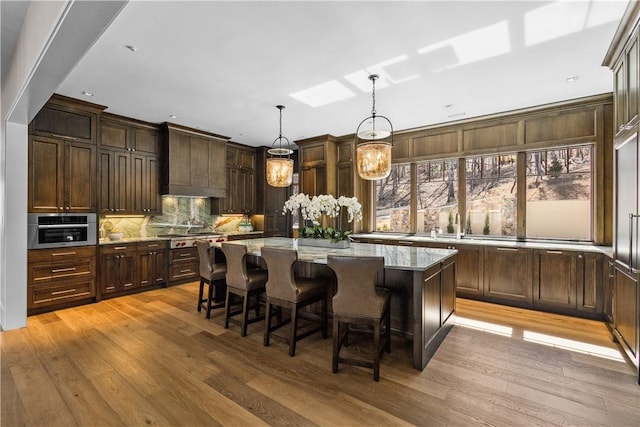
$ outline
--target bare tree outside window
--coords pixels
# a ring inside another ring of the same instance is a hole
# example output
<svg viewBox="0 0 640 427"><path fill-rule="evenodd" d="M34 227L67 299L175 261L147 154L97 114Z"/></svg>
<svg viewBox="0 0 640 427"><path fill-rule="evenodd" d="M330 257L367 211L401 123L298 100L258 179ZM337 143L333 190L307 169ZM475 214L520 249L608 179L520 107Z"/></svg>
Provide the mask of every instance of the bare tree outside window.
<svg viewBox="0 0 640 427"><path fill-rule="evenodd" d="M545 238L579 240L592 240L592 217L593 207L592 202L593 192L592 145L582 145L556 149L531 152L527 153L527 227L526 234L528 238Z"/></svg>
<svg viewBox="0 0 640 427"><path fill-rule="evenodd" d="M482 156L466 158L467 207L467 217L464 221L466 234L485 236L501 236L516 237L517 220L517 159L515 154L506 154L495 156Z"/></svg>
<svg viewBox="0 0 640 427"><path fill-rule="evenodd" d="M407 164L392 165L391 173L387 178L375 182L376 206L376 223L375 227L376 231L405 232L410 232L410 207L411 197L410 166Z"/></svg>
<svg viewBox="0 0 640 427"><path fill-rule="evenodd" d="M417 189L418 193L417 220L417 232L428 232L435 229L450 234L457 232L455 221L458 213L458 159L417 162Z"/></svg>

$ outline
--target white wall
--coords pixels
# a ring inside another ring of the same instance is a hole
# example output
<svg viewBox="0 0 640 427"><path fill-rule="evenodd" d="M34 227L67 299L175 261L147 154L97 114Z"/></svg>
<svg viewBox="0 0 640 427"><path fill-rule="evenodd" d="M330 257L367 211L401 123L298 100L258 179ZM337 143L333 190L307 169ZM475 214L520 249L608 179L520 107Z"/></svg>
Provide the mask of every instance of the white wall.
<svg viewBox="0 0 640 427"><path fill-rule="evenodd" d="M11 67L2 88L0 114L0 318L0 327L5 330L26 326L27 251L26 246L27 237L26 224L27 202L27 125L76 64L93 44L125 5L127 1L97 1L93 2L69 1L37 1L31 3L25 17Z"/></svg>

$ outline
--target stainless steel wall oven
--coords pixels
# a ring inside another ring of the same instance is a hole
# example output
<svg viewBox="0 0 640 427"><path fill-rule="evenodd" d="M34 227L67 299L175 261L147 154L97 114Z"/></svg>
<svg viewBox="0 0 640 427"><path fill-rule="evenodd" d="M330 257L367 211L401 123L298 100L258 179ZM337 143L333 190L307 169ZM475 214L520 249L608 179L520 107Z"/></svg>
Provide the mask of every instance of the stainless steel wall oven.
<svg viewBox="0 0 640 427"><path fill-rule="evenodd" d="M28 214L28 249L39 249L75 246L96 245L96 214L50 213L52 214Z"/></svg>

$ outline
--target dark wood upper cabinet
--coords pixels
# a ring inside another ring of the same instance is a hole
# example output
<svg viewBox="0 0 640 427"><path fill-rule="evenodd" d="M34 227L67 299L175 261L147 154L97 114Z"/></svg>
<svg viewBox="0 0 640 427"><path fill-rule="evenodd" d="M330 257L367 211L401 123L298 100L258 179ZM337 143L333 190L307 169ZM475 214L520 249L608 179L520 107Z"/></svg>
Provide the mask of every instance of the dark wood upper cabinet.
<svg viewBox="0 0 640 427"><path fill-rule="evenodd" d="M183 195L209 197L225 197L227 176L226 167L226 141L230 138L173 124L165 123L162 154L162 179L161 190L162 194Z"/></svg>
<svg viewBox="0 0 640 427"><path fill-rule="evenodd" d="M297 141L296 142L299 148L298 153L300 164L300 191L311 196L322 194L329 194L336 195L336 189L337 162L338 150L336 142L336 138L330 135L323 135L318 137Z"/></svg>
<svg viewBox="0 0 640 427"><path fill-rule="evenodd" d="M106 214L110 213L127 214L161 214L162 210L160 191L160 170L159 153L161 134L158 126L119 116L104 113L100 121L100 151L98 156L99 170L99 198L100 212Z"/></svg>
<svg viewBox="0 0 640 427"><path fill-rule="evenodd" d="M106 107L54 94L34 118L30 124L29 133L35 135L61 137L68 139L95 144L97 139L97 125L98 115Z"/></svg>
<svg viewBox="0 0 640 427"><path fill-rule="evenodd" d="M29 212L40 212L44 213L53 212L95 212L96 204L96 149L94 145L62 139L36 136L30 136L29 141L29 173L28 208Z"/></svg>
<svg viewBox="0 0 640 427"><path fill-rule="evenodd" d="M251 147L246 147L229 141L226 146L226 197L214 199L212 205L212 214L235 214L239 213L246 214L259 212L256 191L257 186L256 179L256 150Z"/></svg>

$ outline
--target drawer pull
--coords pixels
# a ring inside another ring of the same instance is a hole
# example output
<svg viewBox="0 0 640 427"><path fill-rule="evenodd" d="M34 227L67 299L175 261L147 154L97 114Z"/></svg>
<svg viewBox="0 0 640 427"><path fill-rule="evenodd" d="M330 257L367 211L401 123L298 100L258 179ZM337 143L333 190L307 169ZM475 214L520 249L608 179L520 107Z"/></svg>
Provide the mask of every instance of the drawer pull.
<svg viewBox="0 0 640 427"><path fill-rule="evenodd" d="M191 254L189 253L184 253L179 255L181 257L191 257Z"/></svg>
<svg viewBox="0 0 640 427"><path fill-rule="evenodd" d="M413 245L413 242L409 241L398 241L398 244L401 245Z"/></svg>
<svg viewBox="0 0 640 427"><path fill-rule="evenodd" d="M70 289L62 291L56 291L52 292L52 296L55 295L59 295L63 294L72 293L77 291L77 289L73 288L74 289Z"/></svg>
<svg viewBox="0 0 640 427"><path fill-rule="evenodd" d="M551 254L563 254L563 251L559 250L547 250L546 253Z"/></svg>
<svg viewBox="0 0 640 427"><path fill-rule="evenodd" d="M157 247L160 245L156 244L150 244L146 246L150 248L153 247Z"/></svg>
<svg viewBox="0 0 640 427"><path fill-rule="evenodd" d="M52 256L67 256L76 255L76 252L64 252L60 253L53 253Z"/></svg>
<svg viewBox="0 0 640 427"><path fill-rule="evenodd" d="M115 247L114 250L126 250L127 248L128 247L124 247L120 246L121 247Z"/></svg>
<svg viewBox="0 0 640 427"><path fill-rule="evenodd" d="M507 248L499 247L498 246L497 251L514 252L518 252L518 249L516 248Z"/></svg>
<svg viewBox="0 0 640 427"><path fill-rule="evenodd" d="M68 268L53 269L52 272L52 273L56 273L65 272L75 271L78 269L75 267L70 267Z"/></svg>

